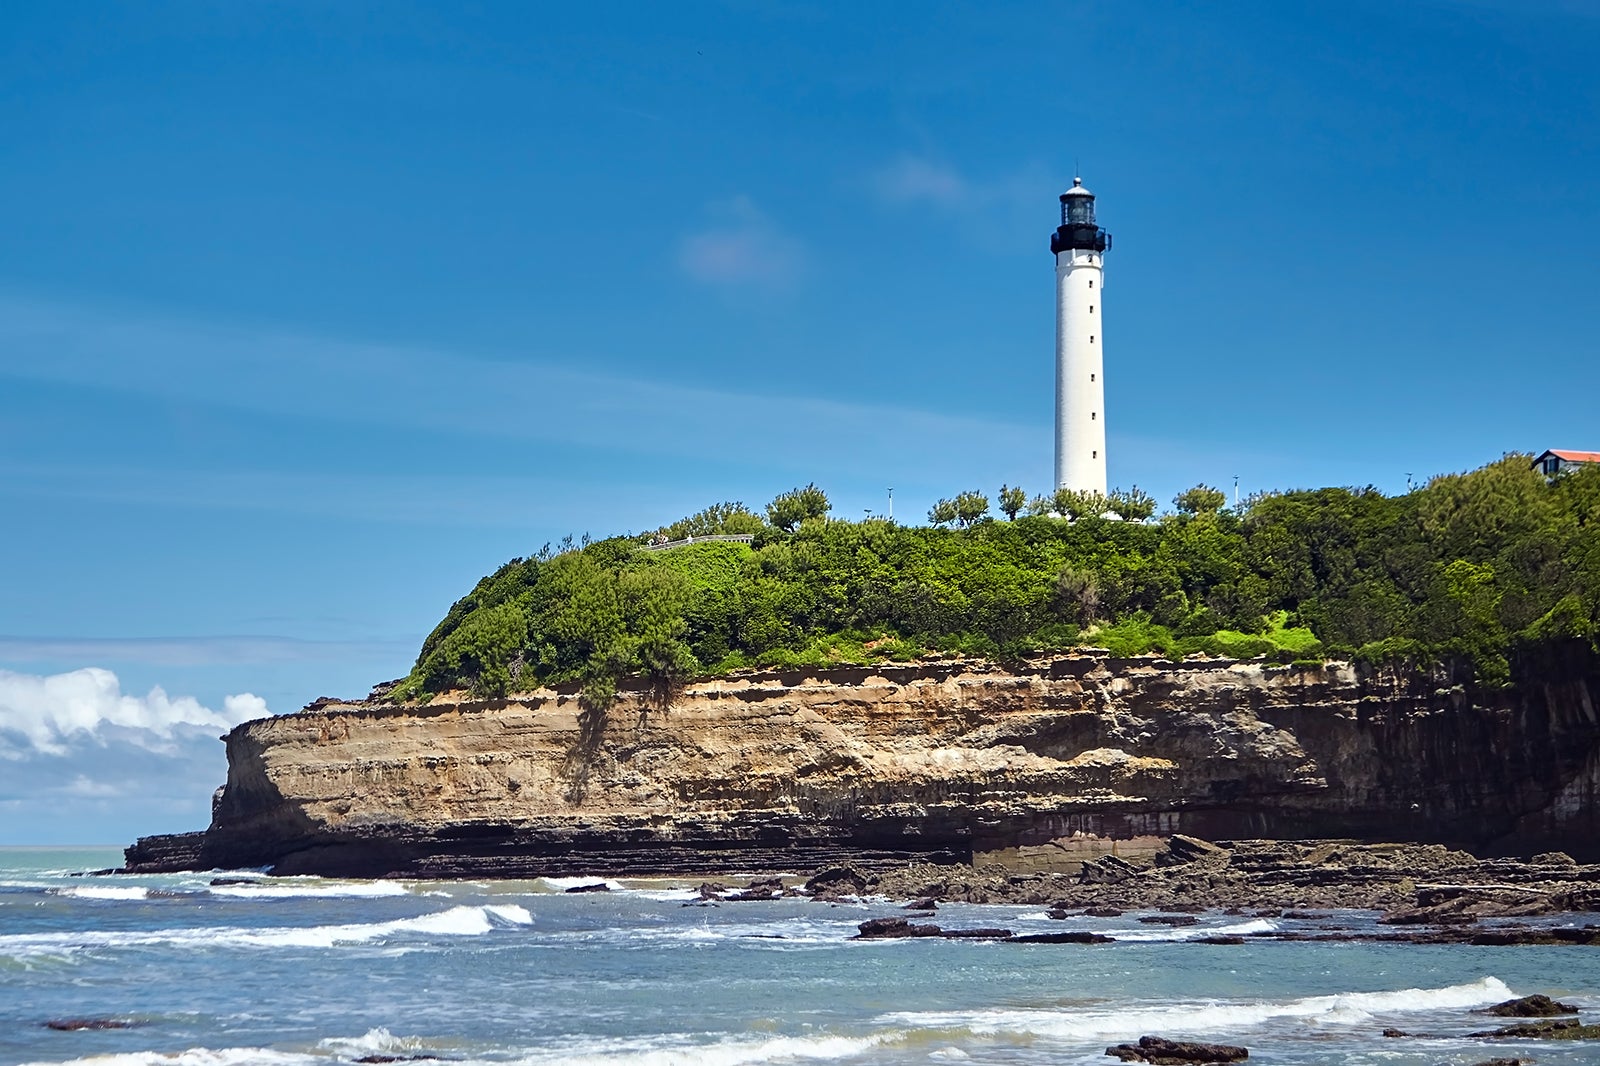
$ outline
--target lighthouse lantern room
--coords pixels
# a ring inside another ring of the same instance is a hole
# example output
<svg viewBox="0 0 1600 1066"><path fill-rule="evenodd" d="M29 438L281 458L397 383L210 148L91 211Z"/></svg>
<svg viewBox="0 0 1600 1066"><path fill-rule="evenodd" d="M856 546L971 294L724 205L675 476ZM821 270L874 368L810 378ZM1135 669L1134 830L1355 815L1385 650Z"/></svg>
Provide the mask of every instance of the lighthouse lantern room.
<svg viewBox="0 0 1600 1066"><path fill-rule="evenodd" d="M1094 195L1075 176L1072 188L1061 195L1061 224L1051 237L1051 249L1056 259L1057 326L1056 338L1055 479L1058 488L1105 493L1107 489L1103 355L1103 256L1111 246L1111 235L1096 224Z"/></svg>

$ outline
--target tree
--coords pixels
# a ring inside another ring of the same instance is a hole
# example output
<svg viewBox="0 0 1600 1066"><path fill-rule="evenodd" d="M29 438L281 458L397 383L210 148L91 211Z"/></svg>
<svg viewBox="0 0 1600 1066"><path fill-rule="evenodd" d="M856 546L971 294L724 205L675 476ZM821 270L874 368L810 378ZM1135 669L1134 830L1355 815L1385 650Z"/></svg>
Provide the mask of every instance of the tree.
<svg viewBox="0 0 1600 1066"><path fill-rule="evenodd" d="M1022 488L1003 485L998 494L999 508L1008 520L1015 520L1026 505L1028 497Z"/></svg>
<svg viewBox="0 0 1600 1066"><path fill-rule="evenodd" d="M1066 620L1090 626L1097 620L1101 601L1099 581L1092 571L1073 568L1069 566L1059 571L1055 584L1055 597L1057 607Z"/></svg>
<svg viewBox="0 0 1600 1066"><path fill-rule="evenodd" d="M1125 492L1119 489L1114 489L1107 498L1110 510L1127 521L1142 522L1150 518L1154 513L1156 505L1154 498L1136 486Z"/></svg>
<svg viewBox="0 0 1600 1066"><path fill-rule="evenodd" d="M670 541L718 535L759 533L764 526L762 518L747 508L742 502L734 501L714 504L699 512L644 535L646 541L660 535Z"/></svg>
<svg viewBox="0 0 1600 1066"><path fill-rule="evenodd" d="M1029 500L1026 506L1026 513L1031 516L1041 517L1051 515L1054 505L1053 498L1042 495L1036 495Z"/></svg>
<svg viewBox="0 0 1600 1066"><path fill-rule="evenodd" d="M951 499L941 499L928 511L928 519L932 525L941 526L956 522L959 518L959 513L956 501Z"/></svg>
<svg viewBox="0 0 1600 1066"><path fill-rule="evenodd" d="M1055 512L1075 521L1087 518L1097 518L1103 516L1111 507L1109 498L1095 490L1076 490L1061 488L1054 493L1053 506Z"/></svg>
<svg viewBox="0 0 1600 1066"><path fill-rule="evenodd" d="M1173 504L1180 513L1192 515L1218 512L1226 503L1226 495L1220 490L1205 484L1198 484L1174 497Z"/></svg>
<svg viewBox="0 0 1600 1066"><path fill-rule="evenodd" d="M953 502L957 519L964 528L968 528L988 514L990 502L985 495L977 491L965 491L958 494Z"/></svg>
<svg viewBox="0 0 1600 1066"><path fill-rule="evenodd" d="M766 508L768 521L774 526L787 532L792 532L808 519L820 518L828 513L830 504L826 494L813 483L801 488L794 489L779 495Z"/></svg>

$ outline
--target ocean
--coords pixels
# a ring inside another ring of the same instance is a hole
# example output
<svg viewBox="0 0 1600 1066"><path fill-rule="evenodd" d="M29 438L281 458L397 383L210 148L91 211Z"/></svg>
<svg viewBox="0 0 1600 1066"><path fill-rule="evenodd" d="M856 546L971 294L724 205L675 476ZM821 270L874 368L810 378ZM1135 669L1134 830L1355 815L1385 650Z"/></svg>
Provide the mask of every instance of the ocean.
<svg viewBox="0 0 1600 1066"><path fill-rule="evenodd" d="M1118 938L1102 945L1024 945L924 939L850 942L859 921L902 913L897 900L834 904L798 899L691 907L692 885L661 881L611 881L612 892L571 894L565 888L595 879L456 882L277 879L265 884L212 885L216 873L126 877L69 877L120 861L116 850L0 849L0 1063L92 1063L110 1066L317 1066L426 1057L470 1063L740 1066L747 1063L982 1064L1110 1063L1104 1048L1148 1034L1246 1045L1257 1064L1467 1065L1498 1057L1534 1058L1543 1066L1600 1062L1600 1044L1469 1039L1465 1034L1507 1023L1471 1009L1538 991L1600 1011L1600 949L1581 947L1474 947L1260 941L1229 947L1190 943L1196 936L1326 924L1205 914L1197 927L1170 929L1121 918L1051 920L1038 908L949 904L931 919L948 928L1000 926L1023 932L1089 928ZM62 1032L43 1023L72 1018L117 1019L131 1028ZM1375 915L1342 911L1333 921L1368 928ZM1385 1039L1385 1026L1425 1036Z"/></svg>

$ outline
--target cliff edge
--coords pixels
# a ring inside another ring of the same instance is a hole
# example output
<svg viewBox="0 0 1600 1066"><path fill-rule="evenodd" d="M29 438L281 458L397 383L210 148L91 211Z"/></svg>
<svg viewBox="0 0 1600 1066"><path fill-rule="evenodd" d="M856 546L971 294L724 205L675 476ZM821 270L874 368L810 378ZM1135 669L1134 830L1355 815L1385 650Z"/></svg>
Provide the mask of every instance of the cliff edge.
<svg viewBox="0 0 1600 1066"><path fill-rule="evenodd" d="M741 674L689 685L664 714L648 711L645 693L625 691L605 714L586 707L575 690L548 689L491 701L445 694L426 705L319 701L299 713L245 723L225 737L230 770L206 832L142 839L126 851L130 871L270 866L276 874L443 877L720 872L809 868L840 860L998 862L1019 870L1069 870L1114 848L1127 856L1177 832L1211 839L1328 837L1436 842L1487 854L1525 854L1559 848L1583 858L1600 858L1595 798L1600 782L1600 658L1582 641L1518 669L1513 686L1479 689L1448 670L1383 670L1339 662L1312 665L1071 655L1003 665L958 661Z"/></svg>

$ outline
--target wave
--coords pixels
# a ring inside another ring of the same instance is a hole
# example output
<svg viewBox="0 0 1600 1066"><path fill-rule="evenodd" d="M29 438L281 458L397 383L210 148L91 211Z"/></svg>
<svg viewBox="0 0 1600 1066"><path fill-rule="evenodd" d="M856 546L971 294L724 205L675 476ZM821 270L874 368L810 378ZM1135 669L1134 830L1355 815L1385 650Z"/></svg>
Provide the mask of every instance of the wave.
<svg viewBox="0 0 1600 1066"><path fill-rule="evenodd" d="M234 927L190 928L142 931L91 931L0 936L0 955L18 958L70 954L88 950L173 945L183 947L213 946L235 948L322 948L361 943L402 935L467 936L483 935L499 928L530 925L534 919L525 908L514 905L461 906L413 918L371 923L254 929Z"/></svg>
<svg viewBox="0 0 1600 1066"><path fill-rule="evenodd" d="M1104 931L1118 941L1135 942L1179 942L1207 936L1247 936L1276 930L1278 926L1269 920L1255 919L1246 922L1220 926L1208 926L1200 925L1169 928L1142 926L1136 929L1117 929Z"/></svg>
<svg viewBox="0 0 1600 1066"><path fill-rule="evenodd" d="M568 889L601 883L605 884L610 891L626 891L625 886L618 881L590 876L586 877L541 877L536 880L551 891L565 893Z"/></svg>
<svg viewBox="0 0 1600 1066"><path fill-rule="evenodd" d="M313 884L278 883L265 881L248 885L236 885L210 886L208 890L212 895L227 897L258 899L357 897L381 897L409 895L409 889L395 882L379 880L362 882L340 882Z"/></svg>
<svg viewBox="0 0 1600 1066"><path fill-rule="evenodd" d="M1374 1015L1483 1007L1517 995L1498 978L1490 976L1471 983L1434 989L1410 988L1396 991L1339 993L1278 1002L1176 1002L1159 1006L1126 1006L1102 1010L986 1010L971 1012L895 1012L878 1017L878 1023L942 1029L963 1029L978 1035L1014 1034L1072 1041L1120 1039L1149 1032L1175 1032L1193 1035L1252 1027L1278 1020L1297 1020L1313 1024L1346 1025L1363 1024Z"/></svg>
<svg viewBox="0 0 1600 1066"><path fill-rule="evenodd" d="M59 896L103 900L141 900L149 898L150 890L146 887L138 886L88 885L50 888L48 892Z"/></svg>
<svg viewBox="0 0 1600 1066"><path fill-rule="evenodd" d="M26 1063L22 1066L313 1066L326 1066L326 1058L254 1047L213 1049L197 1047L175 1052L157 1052L153 1051L97 1055L54 1063L42 1062Z"/></svg>
<svg viewBox="0 0 1600 1066"><path fill-rule="evenodd" d="M836 1035L773 1037L756 1041L735 1039L712 1043L676 1043L666 1046L654 1041L648 1046L640 1046L641 1042L621 1041L575 1049L549 1049L512 1061L518 1066L746 1066L759 1063L834 1060L858 1056L876 1047L899 1042L905 1034L892 1032L857 1037Z"/></svg>

